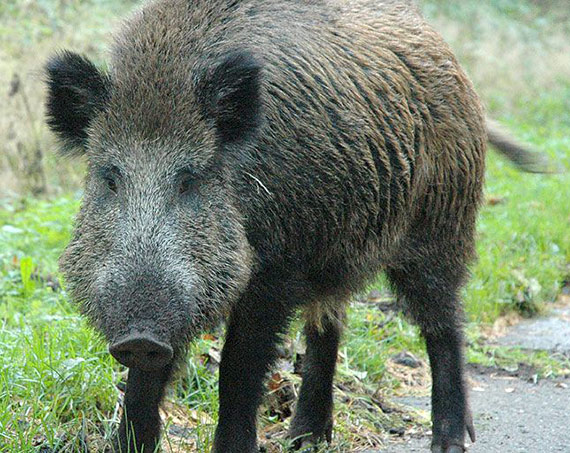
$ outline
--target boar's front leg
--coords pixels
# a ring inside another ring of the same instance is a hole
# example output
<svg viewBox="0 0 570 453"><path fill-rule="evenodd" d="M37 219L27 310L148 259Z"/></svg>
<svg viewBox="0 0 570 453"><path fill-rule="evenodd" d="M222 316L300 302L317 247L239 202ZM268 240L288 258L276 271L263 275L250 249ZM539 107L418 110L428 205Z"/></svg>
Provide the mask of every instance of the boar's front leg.
<svg viewBox="0 0 570 453"><path fill-rule="evenodd" d="M165 388L171 373L171 366L153 371L144 371L134 367L129 369L127 384L124 400L124 406L123 414L114 446L114 453L120 453L151 452L155 451L159 441L161 425L159 411L159 405L163 397Z"/></svg>
<svg viewBox="0 0 570 453"><path fill-rule="evenodd" d="M285 301L285 296L273 297L265 292L261 294L248 294L234 307L229 318L220 367L219 390L219 422L216 430L213 453L257 453L256 415L262 396L264 378L276 356L276 346L280 336L288 325L288 320L293 307L289 307Z"/></svg>
<svg viewBox="0 0 570 453"><path fill-rule="evenodd" d="M330 442L332 438L333 418L332 414L333 406L333 381L341 331L341 321L326 318L322 322L322 326L318 327L310 323L305 326L305 331L307 347L305 356L303 360L303 379L295 414L289 433L289 437L294 440L294 449L304 448L306 444L316 443L322 440Z"/></svg>

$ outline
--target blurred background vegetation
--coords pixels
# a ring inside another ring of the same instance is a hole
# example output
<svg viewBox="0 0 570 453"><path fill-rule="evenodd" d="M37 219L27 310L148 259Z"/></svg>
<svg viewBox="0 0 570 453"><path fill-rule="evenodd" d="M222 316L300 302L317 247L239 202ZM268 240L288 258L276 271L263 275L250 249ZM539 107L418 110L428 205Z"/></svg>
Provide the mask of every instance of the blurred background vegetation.
<svg viewBox="0 0 570 453"><path fill-rule="evenodd" d="M3 112L0 118L0 194L15 193L58 194L78 189L82 172L76 163L67 163L55 158L55 144L44 123L42 103L44 92L41 81L41 66L56 49L68 48L86 53L104 66L106 49L110 39L110 32L121 22L117 20L139 3L135 0L4 0L0 5L0 102ZM568 114L570 100L570 9L566 0L490 0L451 2L443 0L422 0L421 5L427 17L451 44L476 86L492 115L509 123L533 117L539 120L529 126L536 130L538 136L548 137L552 134L540 120L542 106L550 102L560 116L556 122L563 123Z"/></svg>
<svg viewBox="0 0 570 453"><path fill-rule="evenodd" d="M84 162L57 158L55 140L44 125L42 67L49 56L62 47L86 53L104 68L111 31L119 26L121 18L141 2L132 0L2 0L0 8L0 451L83 451L88 440L94 452L117 420L117 386L124 372L107 354L105 345L77 314L62 289L57 274L57 258L70 236L73 217L79 206ZM473 277L464 293L468 317L468 360L476 364L512 367L526 361L543 377L569 371L568 357L527 352L490 345L487 338L509 319L545 313L570 286L570 183L567 175L524 175L490 152L488 163L485 204L479 222L479 260L473 267ZM421 0L421 6L432 25L444 35L473 80L491 116L504 124L519 139L527 142L570 171L570 11L567 0ZM369 447L380 446L387 431L422 425L430 414L408 416L380 411L378 400L397 392L409 391L410 379L426 392L429 388L425 354L415 328L382 305L391 300L380 280L369 294L353 302L339 361L336 435L333 451L354 451L356 444ZM206 335L194 344L186 372L169 399L169 413L192 424L192 450L205 451L211 439L217 402L215 364L220 345L218 336ZM413 377L399 375L390 359L404 349L424 362ZM265 433L281 433L288 417L270 404L262 413ZM279 371L284 382L299 382L286 366ZM299 339L299 325L293 327L293 338Z"/></svg>

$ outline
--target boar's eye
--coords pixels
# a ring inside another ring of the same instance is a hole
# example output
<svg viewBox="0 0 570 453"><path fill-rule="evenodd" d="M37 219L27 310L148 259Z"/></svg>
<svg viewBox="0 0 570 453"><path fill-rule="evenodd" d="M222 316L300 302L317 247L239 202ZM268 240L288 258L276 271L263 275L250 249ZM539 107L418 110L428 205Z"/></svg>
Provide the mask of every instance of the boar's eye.
<svg viewBox="0 0 570 453"><path fill-rule="evenodd" d="M117 193L118 186L118 182L120 175L119 169L113 166L114 167L106 168L102 169L100 173L101 177L105 184L108 190L115 194Z"/></svg>
<svg viewBox="0 0 570 453"><path fill-rule="evenodd" d="M179 178L178 187L178 191L180 195L183 195L191 193L195 191L197 187L197 177L192 172L188 171L183 171Z"/></svg>
<svg viewBox="0 0 570 453"><path fill-rule="evenodd" d="M104 178L108 188L111 192L116 193L117 193L117 183L115 177L111 175L108 175Z"/></svg>

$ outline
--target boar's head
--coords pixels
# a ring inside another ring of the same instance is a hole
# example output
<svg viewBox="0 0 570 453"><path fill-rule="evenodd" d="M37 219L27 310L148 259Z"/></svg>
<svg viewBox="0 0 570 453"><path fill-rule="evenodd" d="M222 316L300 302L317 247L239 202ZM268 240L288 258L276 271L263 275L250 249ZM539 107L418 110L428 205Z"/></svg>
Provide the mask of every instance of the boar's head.
<svg viewBox="0 0 570 453"><path fill-rule="evenodd" d="M49 60L46 70L48 124L62 142L64 153L86 155L88 166L83 199L72 239L60 261L70 293L96 327L104 333L116 358L129 367L156 368L166 365L182 353L187 342L197 331L211 326L231 307L247 284L251 274L252 252L247 240L238 194L234 183L244 149L253 148L261 121L260 65L249 52L237 51L179 67L159 62L125 61L106 74L82 56L66 51Z"/></svg>

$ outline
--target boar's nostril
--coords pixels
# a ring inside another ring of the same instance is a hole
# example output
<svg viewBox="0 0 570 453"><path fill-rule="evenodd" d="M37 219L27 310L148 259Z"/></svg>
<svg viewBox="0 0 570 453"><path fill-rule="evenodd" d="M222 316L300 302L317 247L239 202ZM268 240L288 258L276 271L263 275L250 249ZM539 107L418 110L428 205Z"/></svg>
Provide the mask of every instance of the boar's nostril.
<svg viewBox="0 0 570 453"><path fill-rule="evenodd" d="M161 368L169 364L173 357L173 352L172 347L167 344L156 339L152 334L136 332L129 335L118 340L109 347L109 351L117 361L130 368L139 368L145 370L152 370Z"/></svg>

